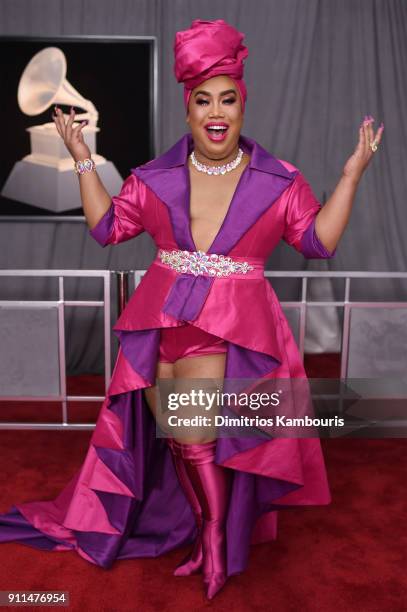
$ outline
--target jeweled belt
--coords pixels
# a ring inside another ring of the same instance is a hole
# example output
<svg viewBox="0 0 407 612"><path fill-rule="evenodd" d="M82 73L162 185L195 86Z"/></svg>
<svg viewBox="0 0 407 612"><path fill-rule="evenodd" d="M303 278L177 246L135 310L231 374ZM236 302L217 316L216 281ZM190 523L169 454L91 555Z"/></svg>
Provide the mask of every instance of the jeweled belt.
<svg viewBox="0 0 407 612"><path fill-rule="evenodd" d="M180 273L192 274L196 276L201 275L206 275L220 277L226 277L235 274L249 274L259 270L264 271L263 265L264 261L260 258L247 258L251 261L243 260L239 260L223 254L207 253L203 251L170 250L159 249L157 256L163 264L165 264ZM251 265L252 262L257 265Z"/></svg>

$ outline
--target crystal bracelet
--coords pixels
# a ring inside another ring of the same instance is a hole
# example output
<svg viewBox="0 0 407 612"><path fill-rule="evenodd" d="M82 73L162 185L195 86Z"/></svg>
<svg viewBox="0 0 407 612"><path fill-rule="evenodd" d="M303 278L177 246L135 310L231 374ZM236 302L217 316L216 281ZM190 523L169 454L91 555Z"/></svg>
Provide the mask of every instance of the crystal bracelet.
<svg viewBox="0 0 407 612"><path fill-rule="evenodd" d="M92 159L88 158L87 158L83 160L79 160L74 163L74 169L76 174L83 174L86 172L90 172L96 169L96 167L95 163Z"/></svg>

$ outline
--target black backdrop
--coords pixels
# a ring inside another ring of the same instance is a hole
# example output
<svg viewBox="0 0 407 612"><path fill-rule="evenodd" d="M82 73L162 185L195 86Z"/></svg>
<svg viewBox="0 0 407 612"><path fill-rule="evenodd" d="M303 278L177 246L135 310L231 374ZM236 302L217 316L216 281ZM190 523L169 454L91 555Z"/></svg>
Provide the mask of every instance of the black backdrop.
<svg viewBox="0 0 407 612"><path fill-rule="evenodd" d="M112 37L7 37L0 37L0 115L2 119L2 142L0 148L0 191L3 186L14 164L30 152L30 136L26 128L52 121L53 105L43 113L35 116L25 115L18 106L17 97L18 84L23 71L30 60L41 49L51 46L59 47L64 53L67 61L66 80L86 99L91 100L99 113L98 126L101 131L96 133L97 152L113 162L124 179L129 175L130 169L155 157L153 133L153 61L154 51L153 40ZM53 215L51 211L6 199L0 195L0 215ZM83 215L82 207L55 215ZM58 104L64 113L69 113L69 106ZM76 113L83 113L83 109L74 106Z"/></svg>

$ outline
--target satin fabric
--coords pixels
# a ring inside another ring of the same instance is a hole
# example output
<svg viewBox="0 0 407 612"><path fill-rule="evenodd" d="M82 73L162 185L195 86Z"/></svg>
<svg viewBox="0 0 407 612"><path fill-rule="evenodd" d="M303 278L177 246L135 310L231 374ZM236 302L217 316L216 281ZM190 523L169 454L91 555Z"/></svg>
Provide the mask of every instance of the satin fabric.
<svg viewBox="0 0 407 612"><path fill-rule="evenodd" d="M203 554L201 534L203 519L201 506L189 477L184 460L181 455L179 446L173 438L168 437L166 440L174 461L174 466L176 470L181 486L190 505L195 518L198 535L194 543L192 550L183 558L174 571L174 575L181 576L191 575L199 572L203 558Z"/></svg>
<svg viewBox="0 0 407 612"><path fill-rule="evenodd" d="M210 600L225 583L227 575L226 560L226 542L225 525L233 475L232 471L217 465L215 460L216 456L216 441L199 444L180 444L174 439L173 446L181 456L202 510L203 523L201 536L202 540L203 558L202 570L204 583L206 587L207 596Z"/></svg>
<svg viewBox="0 0 407 612"><path fill-rule="evenodd" d="M227 352L227 345L224 340L206 332L186 322L183 326L172 328L164 328L161 330L158 360L162 362L174 363L178 359L189 357L222 353Z"/></svg>
<svg viewBox="0 0 407 612"><path fill-rule="evenodd" d="M248 49L242 42L245 35L239 31L222 19L210 21L194 19L189 29L177 32L174 41L174 71L177 82L184 82L184 103L187 110L189 100L192 90L205 80L218 75L226 75L233 79L239 90L243 113L247 96L247 90L243 77L243 61L248 55Z"/></svg>
<svg viewBox="0 0 407 612"><path fill-rule="evenodd" d="M143 389L154 385L161 329L180 326L186 322L223 339L227 344L225 380L245 378L306 378L299 352L291 331L272 286L259 272L242 278L192 276L178 273L154 260L112 329L121 343L112 376L83 465L54 500L19 502L0 518L0 541L17 541L46 550L74 550L89 562L108 568L118 559L157 556L193 541L197 533L193 512L179 484L166 440L156 437L155 422L144 398ZM276 538L277 510L300 505L329 504L330 494L319 439L297 439L236 436L216 439L216 463L232 470L233 476L227 523L227 575L239 573L246 567L250 545ZM321 207L304 177L291 163L275 158L252 139L241 135L239 144L251 157L241 176L226 217L208 252L265 261L281 238L308 257L327 258L336 254L326 250L315 232L315 218ZM89 234L103 246L128 240L144 231L150 232L158 248L196 250L191 233L189 213L190 192L188 158L194 144L189 132L160 157L134 169L108 210Z"/></svg>

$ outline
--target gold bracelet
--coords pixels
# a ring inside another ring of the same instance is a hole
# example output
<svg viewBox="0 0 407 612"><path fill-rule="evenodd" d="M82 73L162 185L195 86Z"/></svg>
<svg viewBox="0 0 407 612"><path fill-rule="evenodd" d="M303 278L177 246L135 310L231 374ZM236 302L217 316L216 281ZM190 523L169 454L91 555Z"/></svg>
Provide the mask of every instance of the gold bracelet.
<svg viewBox="0 0 407 612"><path fill-rule="evenodd" d="M96 166L94 161L89 158L87 158L83 160L79 160L74 163L74 170L76 174L83 174L86 172L90 172L96 170Z"/></svg>

